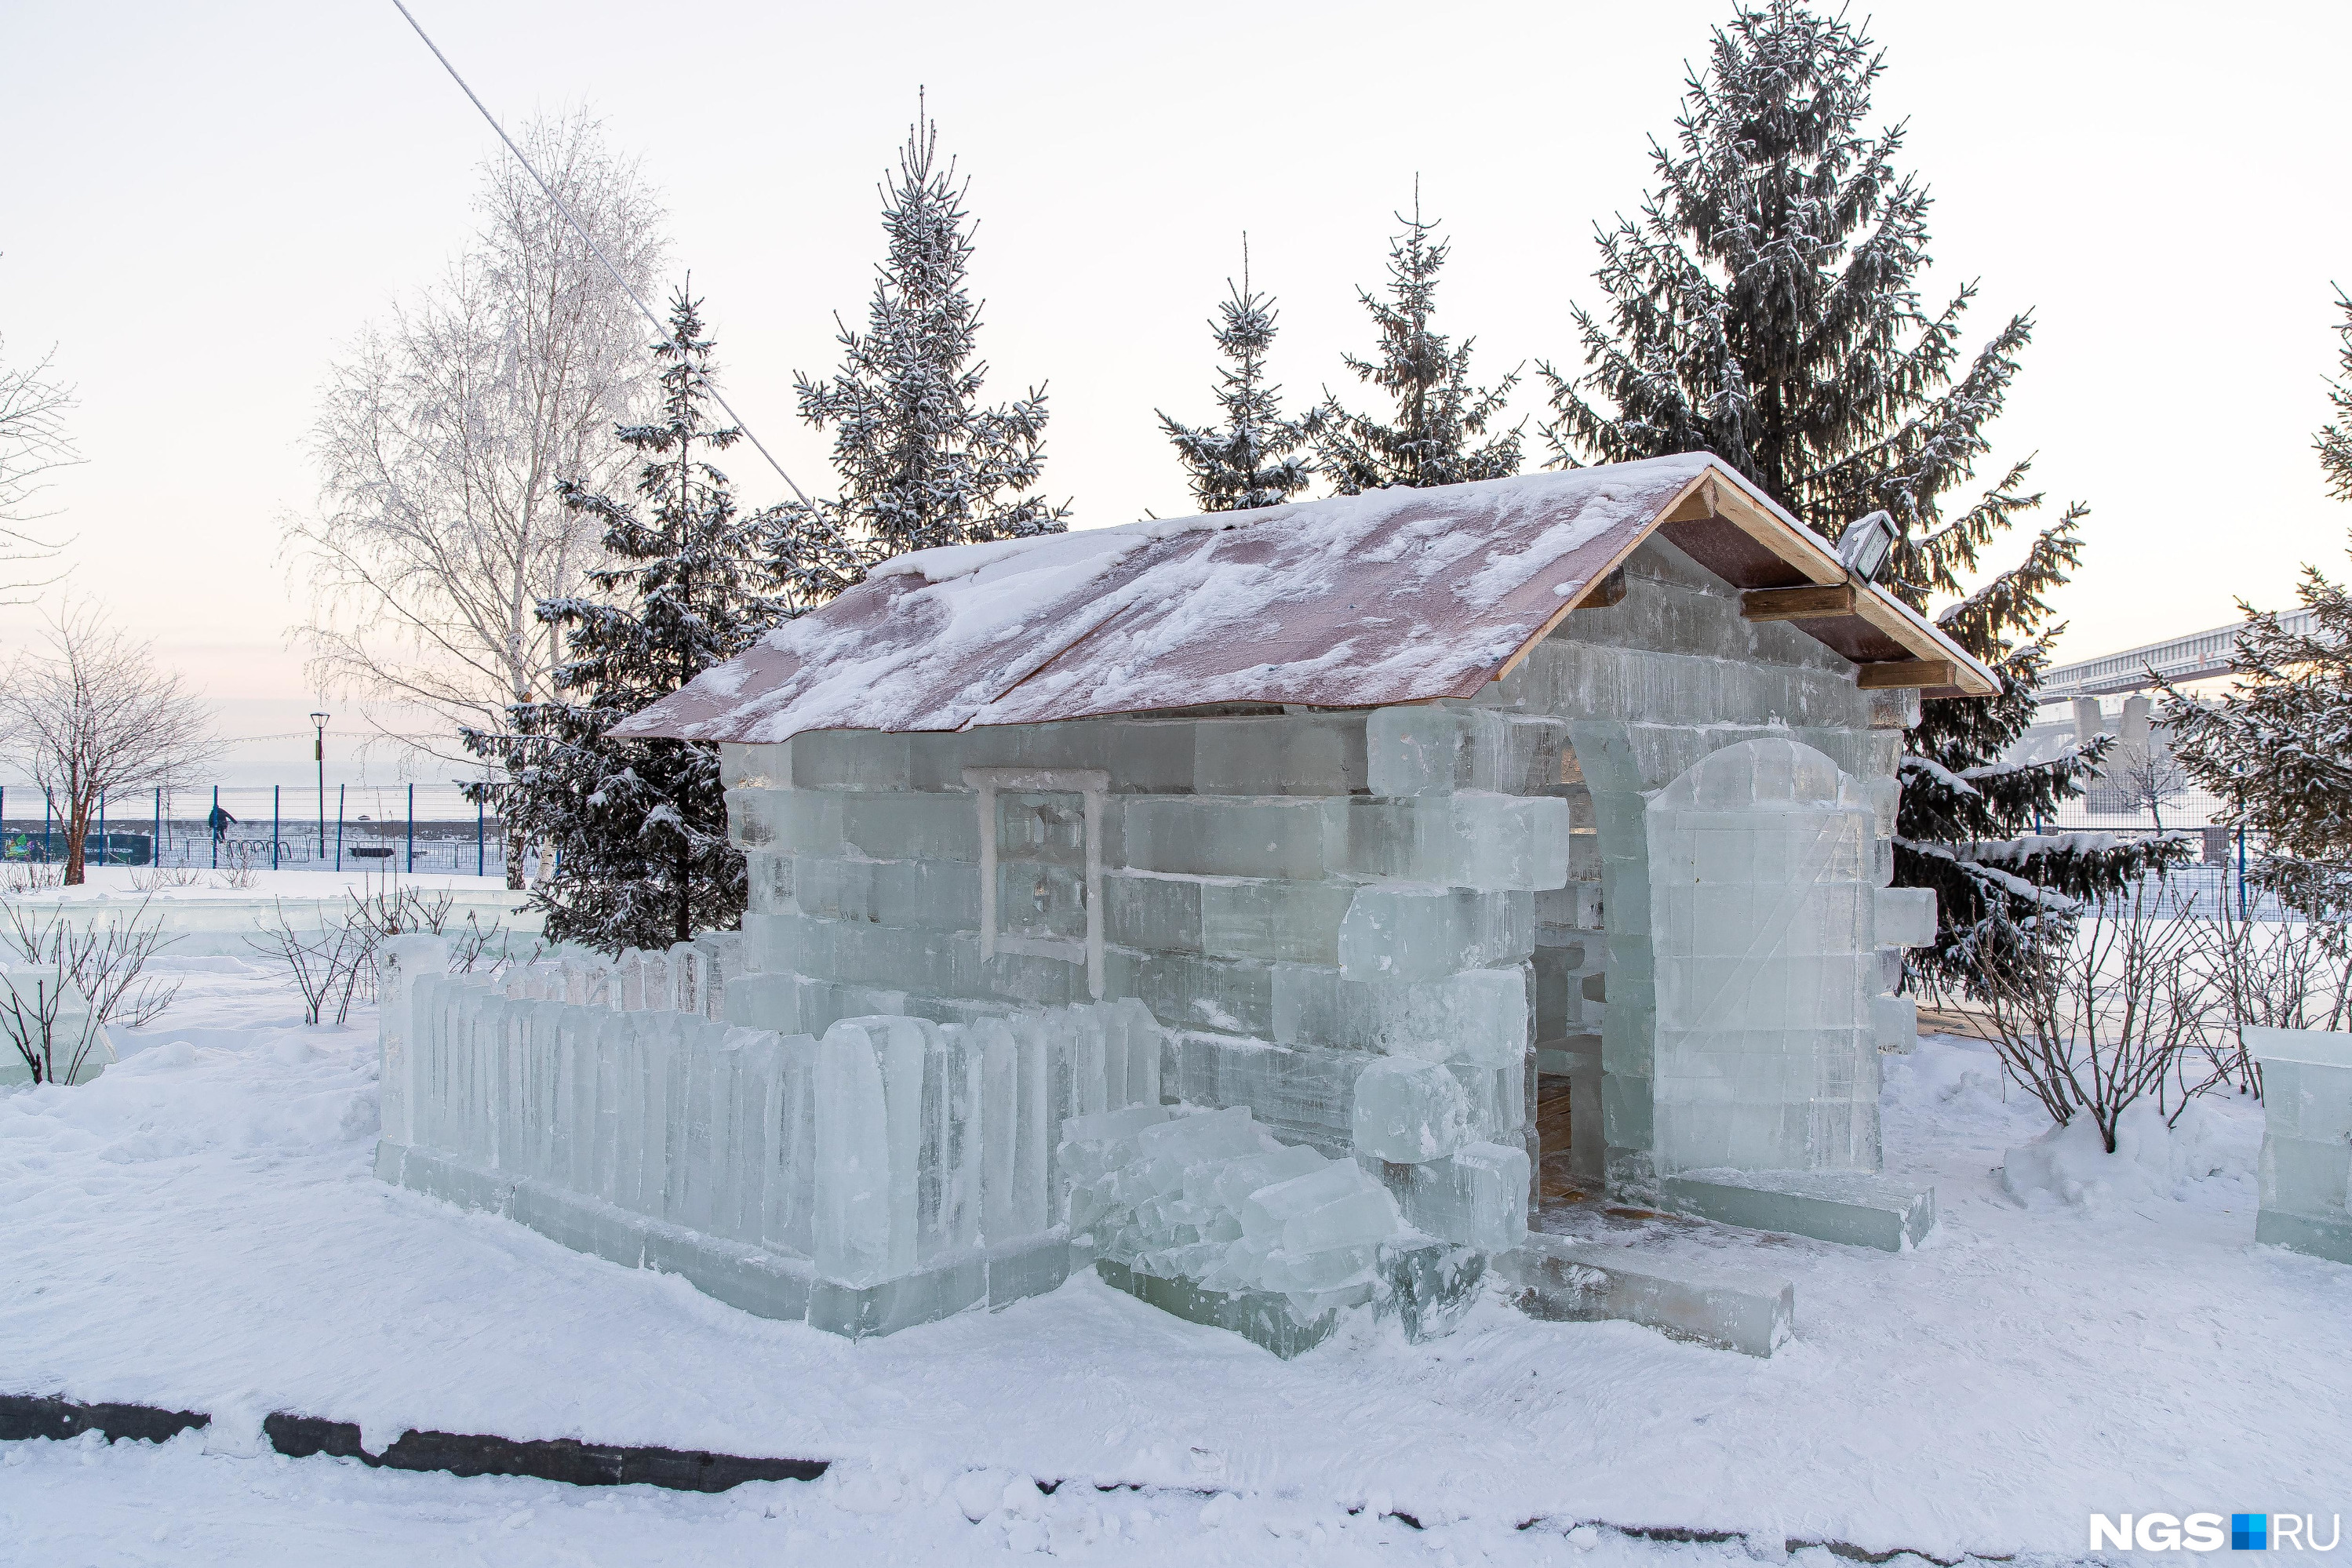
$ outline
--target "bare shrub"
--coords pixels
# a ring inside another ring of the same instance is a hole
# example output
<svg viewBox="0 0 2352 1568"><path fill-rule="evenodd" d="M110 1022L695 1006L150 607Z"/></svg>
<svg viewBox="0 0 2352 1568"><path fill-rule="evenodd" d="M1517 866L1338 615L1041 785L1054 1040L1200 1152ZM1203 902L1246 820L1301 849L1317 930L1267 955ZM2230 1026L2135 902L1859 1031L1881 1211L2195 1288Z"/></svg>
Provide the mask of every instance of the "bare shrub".
<svg viewBox="0 0 2352 1568"><path fill-rule="evenodd" d="M148 893L194 885L201 880L201 873L193 867L168 868L157 865L131 868L130 880L135 892Z"/></svg>
<svg viewBox="0 0 2352 1568"><path fill-rule="evenodd" d="M386 879L366 881L359 892L346 892L347 905L333 920L323 920L315 936L299 927L278 904L275 918L251 944L286 967L304 998L307 1023L319 1023L331 1006L335 1024L344 1023L354 1002L374 999L375 952L383 939L404 934L432 934L452 938L452 972L496 972L506 964L503 925L494 919L486 926L469 911L461 924L453 924L455 898L446 889L422 890Z"/></svg>
<svg viewBox="0 0 2352 1568"><path fill-rule="evenodd" d="M221 863L213 870L213 884L219 888L240 891L252 889L257 883L257 868L255 862L256 847L250 841L231 840L222 844Z"/></svg>
<svg viewBox="0 0 2352 1568"><path fill-rule="evenodd" d="M2249 1054L2242 1034L2245 1026L2338 1031L2352 1019L2352 946L2342 910L2324 907L2319 913L2271 921L2245 918L2226 896L2215 919L2202 922L2191 960L2213 1003L2213 1017L2202 1045L2214 1082L2259 1097L2262 1092L2260 1068Z"/></svg>
<svg viewBox="0 0 2352 1568"><path fill-rule="evenodd" d="M273 918L262 926L260 936L247 939L255 949L275 959L286 968L304 1000L304 1022L314 1025L321 1022L331 1006L336 1025L345 1023L373 951L374 933L365 923L348 918L322 921L315 932L305 930L285 913L282 901L273 900Z"/></svg>
<svg viewBox="0 0 2352 1568"><path fill-rule="evenodd" d="M150 919L147 899L122 919L100 918L79 927L61 907L32 912L18 904L0 904L0 954L7 958L6 975L0 978L0 1031L26 1062L35 1082L72 1082L110 1022L137 1029L161 1015L177 994L177 982L163 983L143 976L144 967L161 948L176 939L163 935L159 919Z"/></svg>
<svg viewBox="0 0 2352 1568"><path fill-rule="evenodd" d="M15 897L58 888L62 885L63 867L51 862L27 862L8 864L0 873L0 894Z"/></svg>
<svg viewBox="0 0 2352 1568"><path fill-rule="evenodd" d="M2191 958L2200 939L2199 922L2168 900L2161 888L2141 884L2129 893L2084 905L2070 940L2050 940L2022 948L2014 967L1990 978L1985 1000L1991 1040L2011 1077L2039 1099L2059 1126L2089 1115L2109 1154L2116 1148L2116 1123L2126 1108L2153 1092L2161 1109L2171 1096L2183 1054L2200 1045L2210 997Z"/></svg>

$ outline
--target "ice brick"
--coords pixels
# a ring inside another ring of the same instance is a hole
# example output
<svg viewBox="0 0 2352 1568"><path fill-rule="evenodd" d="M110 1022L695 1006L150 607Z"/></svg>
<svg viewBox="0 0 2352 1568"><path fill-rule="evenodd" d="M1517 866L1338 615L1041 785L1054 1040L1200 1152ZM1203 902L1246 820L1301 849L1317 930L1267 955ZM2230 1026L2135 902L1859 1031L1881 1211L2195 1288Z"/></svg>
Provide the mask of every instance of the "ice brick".
<svg viewBox="0 0 2352 1568"><path fill-rule="evenodd" d="M1356 1080L1353 1119L1355 1149L1390 1163L1418 1164L1451 1155L1467 1140L1470 1107L1462 1084L1445 1065L1411 1059L1385 1058L1369 1063Z"/></svg>
<svg viewBox="0 0 2352 1568"><path fill-rule="evenodd" d="M1534 945L1534 895L1526 892L1483 893L1463 888L1370 884L1356 889L1339 928L1336 956L1344 977L1351 980L1438 980L1461 970L1513 965L1527 959Z"/></svg>
<svg viewBox="0 0 2352 1568"><path fill-rule="evenodd" d="M1397 800L1339 796L1323 801L1326 825L1325 861L1332 871L1370 877L1488 890L1538 890L1560 887L1569 878L1570 811L1564 800L1494 794L1454 794Z"/></svg>
<svg viewBox="0 0 2352 1568"><path fill-rule="evenodd" d="M1213 876L1313 878L1322 875L1324 845L1321 803L1316 800L1230 799L1199 797L1137 800L1127 803L1123 826L1126 863L1139 870Z"/></svg>
<svg viewBox="0 0 2352 1568"><path fill-rule="evenodd" d="M1907 996L1881 995L1872 998L1870 1005L1874 1035L1881 1051L1906 1053L1916 1050L1917 1038L1917 1005L1916 999Z"/></svg>
<svg viewBox="0 0 2352 1568"><path fill-rule="evenodd" d="M1882 887L1874 893L1875 944L1882 947L1908 948L1928 946L1935 944L1937 920L1937 893L1931 888L1907 888Z"/></svg>
<svg viewBox="0 0 2352 1568"><path fill-rule="evenodd" d="M1503 766L1505 719L1489 709L1428 705L1388 706L1374 710L1366 720L1367 783L1376 796L1410 797L1495 788Z"/></svg>
<svg viewBox="0 0 2352 1568"><path fill-rule="evenodd" d="M1869 1173L1830 1171L1753 1171L1709 1170L1668 1175L1661 1182L1661 1200L1678 1210L1727 1224L1807 1236L1819 1239L1894 1252L1910 1249L1922 1242L1936 1225L1934 1187L1907 1184Z"/></svg>
<svg viewBox="0 0 2352 1568"><path fill-rule="evenodd" d="M1439 981L1353 981L1332 970L1297 966L1276 966L1273 977L1275 1039L1281 1044L1337 1046L1439 1061L1464 1061L1499 1067L1522 1059L1531 1038L1528 970L1521 968L1465 971Z"/></svg>

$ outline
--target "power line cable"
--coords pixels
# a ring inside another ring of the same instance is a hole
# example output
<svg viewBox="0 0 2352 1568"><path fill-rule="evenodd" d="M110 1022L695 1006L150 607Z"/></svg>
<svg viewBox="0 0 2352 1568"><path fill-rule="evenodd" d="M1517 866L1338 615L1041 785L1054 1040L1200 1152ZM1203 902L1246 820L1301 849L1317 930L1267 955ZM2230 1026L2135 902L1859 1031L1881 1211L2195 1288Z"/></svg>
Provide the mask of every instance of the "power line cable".
<svg viewBox="0 0 2352 1568"><path fill-rule="evenodd" d="M646 304L567 204L516 144L448 58L425 32L403 0L392 0L397 9L491 127L498 136L656 330L667 330L665 323ZM777 472L804 507L814 504L713 385L710 394L740 431Z"/></svg>

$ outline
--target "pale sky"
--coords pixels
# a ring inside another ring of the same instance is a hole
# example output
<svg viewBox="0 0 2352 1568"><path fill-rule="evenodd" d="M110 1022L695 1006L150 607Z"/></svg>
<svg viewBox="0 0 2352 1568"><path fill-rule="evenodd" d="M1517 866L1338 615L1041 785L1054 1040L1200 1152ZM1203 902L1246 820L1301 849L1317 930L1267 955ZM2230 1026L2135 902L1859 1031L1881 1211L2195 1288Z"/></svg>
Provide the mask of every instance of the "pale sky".
<svg viewBox="0 0 2352 1568"><path fill-rule="evenodd" d="M1084 528L1192 509L1153 410L1205 419L1214 366L1205 322L1249 231L1255 282L1278 296L1284 329L1273 362L1295 405L1342 380L1339 350L1370 346L1355 286L1374 284L1415 173L1455 248L1440 293L1442 329L1475 336L1482 381L1528 361L1519 407L1535 414L1533 361L1579 363L1569 306L1594 302L1592 224L1634 209L1721 3L1624 5L750 5L415 0L414 9L488 102L509 121L584 102L664 194L677 265L707 299L730 401L805 486L826 486L825 442L796 420L790 378L835 364L833 312L860 319L881 245L876 189L926 84L945 147L971 177L992 393L1049 383L1048 487ZM302 445L326 363L367 319L430 278L461 242L489 131L386 0L97 5L0 3L0 329L13 360L55 346L87 462L56 486L75 591L101 599L257 734L310 707L292 635L304 602L278 557L281 521L315 493ZM2283 605L2304 559L2340 573L2352 510L2325 498L2311 445L2336 353L2332 280L2352 281L2352 206L2343 201L2340 64L2352 55L2352 7L1896 2L1869 13L1889 61L1877 108L1911 124L1903 158L1936 193L1931 306L1967 278L1982 281L1969 347L2013 310L2032 308L2040 328L1997 435L1996 457L2038 451L2037 483L2094 507L2061 656L2081 657L2233 620L2232 596ZM752 505L782 486L742 448L731 471ZM308 739L285 745L289 779L309 771ZM26 612L0 616L0 643L22 637Z"/></svg>

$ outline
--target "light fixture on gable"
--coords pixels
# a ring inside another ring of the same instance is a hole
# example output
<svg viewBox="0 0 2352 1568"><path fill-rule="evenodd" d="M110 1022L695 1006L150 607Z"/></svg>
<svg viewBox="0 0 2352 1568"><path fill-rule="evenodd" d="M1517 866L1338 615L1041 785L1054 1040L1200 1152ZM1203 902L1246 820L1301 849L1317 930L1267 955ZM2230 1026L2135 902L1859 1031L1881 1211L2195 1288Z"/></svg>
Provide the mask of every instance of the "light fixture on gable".
<svg viewBox="0 0 2352 1568"><path fill-rule="evenodd" d="M1874 582L1885 568L1897 535L1897 527L1888 512L1883 509L1870 513L1849 526L1837 541L1837 554L1852 577L1864 582Z"/></svg>

